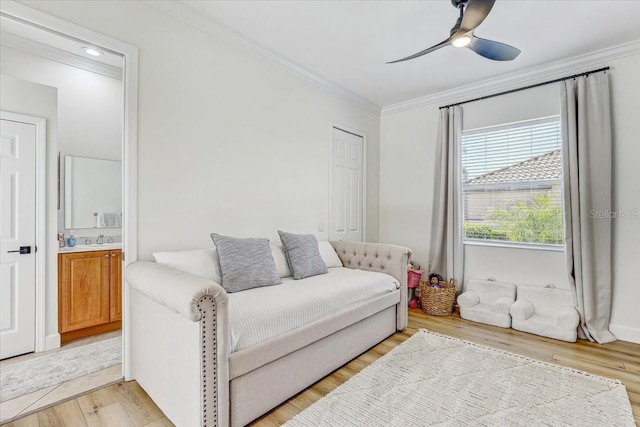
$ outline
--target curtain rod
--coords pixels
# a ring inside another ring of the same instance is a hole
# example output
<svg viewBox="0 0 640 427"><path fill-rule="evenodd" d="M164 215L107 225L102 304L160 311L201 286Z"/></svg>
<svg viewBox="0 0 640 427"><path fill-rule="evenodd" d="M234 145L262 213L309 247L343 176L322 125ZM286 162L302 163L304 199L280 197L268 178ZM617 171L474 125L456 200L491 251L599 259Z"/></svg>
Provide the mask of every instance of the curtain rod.
<svg viewBox="0 0 640 427"><path fill-rule="evenodd" d="M527 86L510 90L497 93L476 98L468 100L439 107L439 109L443 109L468 103L491 98L512 93L533 88L563 81L574 78L583 76L587 76L594 73L603 72L608 70L611 68L608 66L602 68L573 75L548 81Z"/></svg>

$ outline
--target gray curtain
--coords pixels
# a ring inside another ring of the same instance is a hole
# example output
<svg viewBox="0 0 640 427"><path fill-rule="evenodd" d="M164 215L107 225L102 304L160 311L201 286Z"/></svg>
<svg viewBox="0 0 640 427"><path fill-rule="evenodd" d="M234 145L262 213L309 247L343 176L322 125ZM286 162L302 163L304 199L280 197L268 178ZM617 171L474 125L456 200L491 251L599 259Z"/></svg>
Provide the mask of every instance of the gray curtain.
<svg viewBox="0 0 640 427"><path fill-rule="evenodd" d="M457 106L440 110L440 118L434 168L434 182L431 233L429 261L429 272L441 274L445 279L455 278L457 282L458 290L462 290L463 278L463 253L461 229L460 152L460 140L462 128L462 109Z"/></svg>
<svg viewBox="0 0 640 427"><path fill-rule="evenodd" d="M609 330L611 307L611 220L607 214L612 209L611 193L612 170L609 84L607 74L603 72L568 80L561 83L561 112L563 147L563 177L565 236L565 251L570 284L576 292L577 306L581 319L580 336L599 343L615 341L615 337Z"/></svg>

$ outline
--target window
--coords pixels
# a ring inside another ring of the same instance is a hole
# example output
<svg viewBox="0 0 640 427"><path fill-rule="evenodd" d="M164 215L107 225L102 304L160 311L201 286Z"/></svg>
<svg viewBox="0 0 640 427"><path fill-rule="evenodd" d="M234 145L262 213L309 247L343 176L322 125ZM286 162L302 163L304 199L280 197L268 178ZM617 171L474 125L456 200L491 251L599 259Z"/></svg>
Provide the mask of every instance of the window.
<svg viewBox="0 0 640 427"><path fill-rule="evenodd" d="M560 119L556 116L480 129L463 131L461 144L463 223L463 241L493 241L531 245L561 246L563 241L562 180L562 161Z"/></svg>

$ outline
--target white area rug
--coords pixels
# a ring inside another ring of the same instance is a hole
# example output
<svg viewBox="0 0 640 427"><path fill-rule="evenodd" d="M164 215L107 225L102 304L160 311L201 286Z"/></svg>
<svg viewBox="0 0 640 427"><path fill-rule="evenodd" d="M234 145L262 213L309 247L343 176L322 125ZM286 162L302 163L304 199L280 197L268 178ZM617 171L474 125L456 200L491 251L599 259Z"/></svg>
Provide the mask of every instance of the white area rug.
<svg viewBox="0 0 640 427"><path fill-rule="evenodd" d="M629 426L635 425L628 396L624 386L618 381L592 375L434 333L422 330L289 421L285 426L425 426L429 425L456 426Z"/></svg>
<svg viewBox="0 0 640 427"><path fill-rule="evenodd" d="M2 368L0 374L0 403L37 390L57 384L107 368L121 363L121 338L117 337L102 341L52 353L18 363Z"/></svg>

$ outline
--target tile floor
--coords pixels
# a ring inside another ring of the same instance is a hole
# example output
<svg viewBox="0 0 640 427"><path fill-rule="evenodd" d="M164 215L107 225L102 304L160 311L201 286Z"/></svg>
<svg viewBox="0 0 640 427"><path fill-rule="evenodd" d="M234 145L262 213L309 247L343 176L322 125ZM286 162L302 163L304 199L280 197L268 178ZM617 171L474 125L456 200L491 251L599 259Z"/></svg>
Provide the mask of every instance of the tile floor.
<svg viewBox="0 0 640 427"><path fill-rule="evenodd" d="M56 385L52 386L0 403L0 425L52 405L93 390L122 380L122 365L118 364L109 368ZM4 367L40 356L83 345L119 336L121 335L121 331L116 331L71 342L57 349L46 352L29 354L0 361L0 370Z"/></svg>

